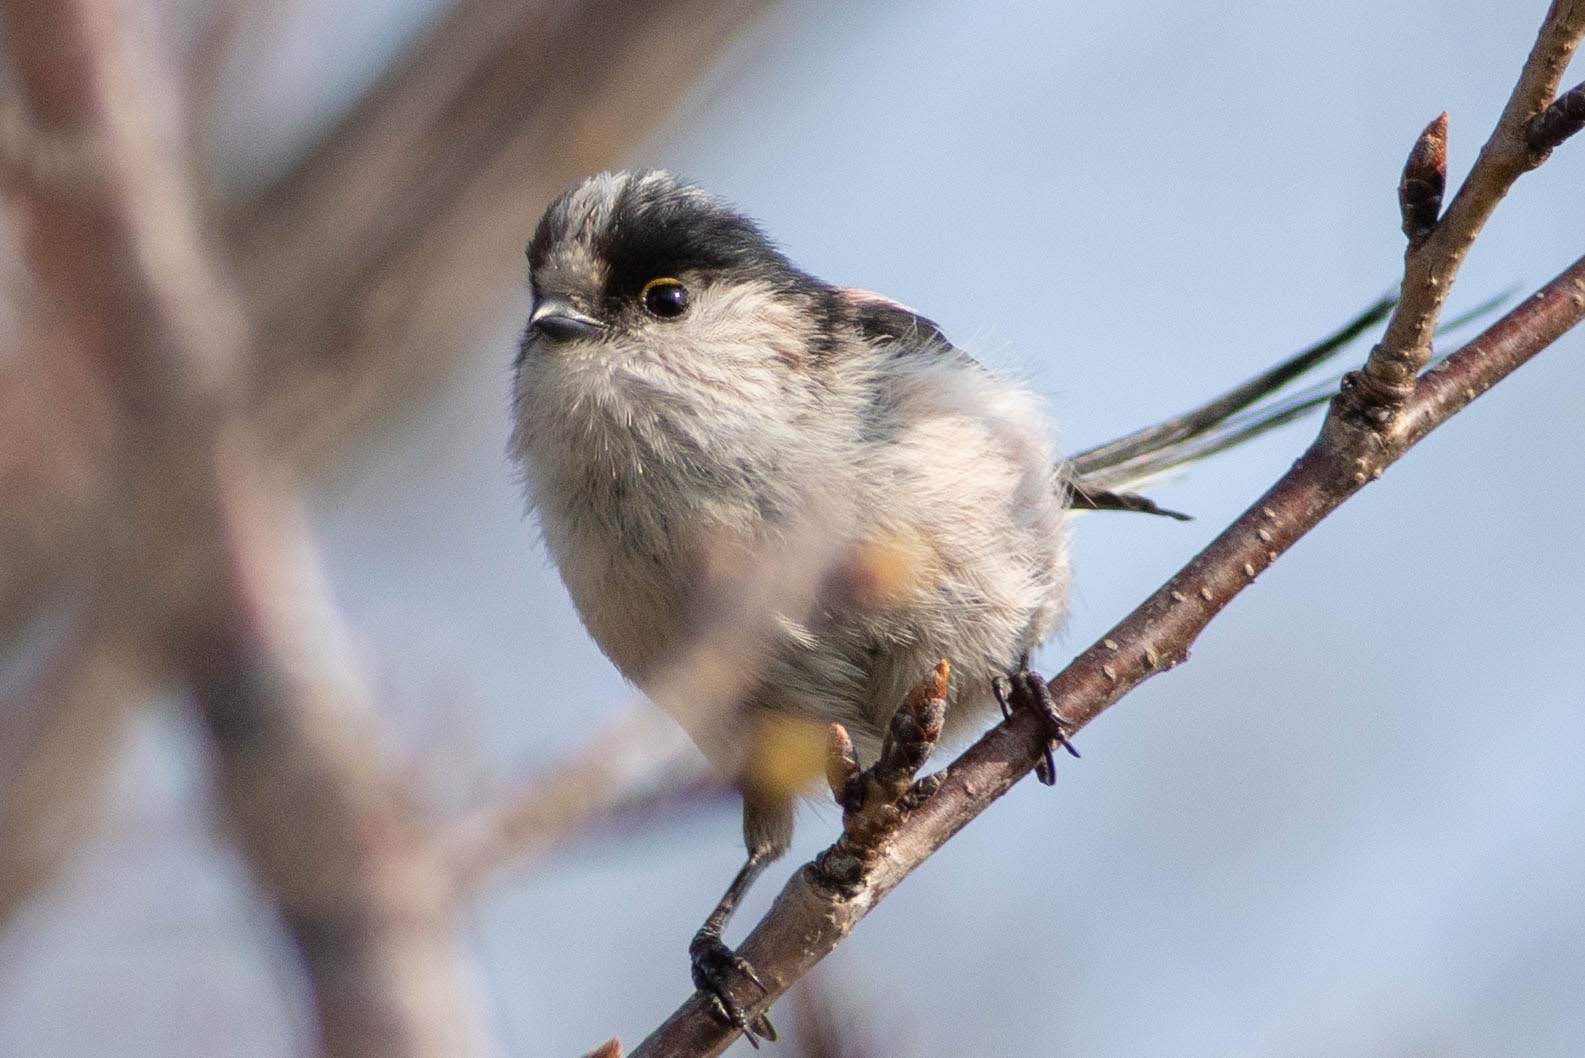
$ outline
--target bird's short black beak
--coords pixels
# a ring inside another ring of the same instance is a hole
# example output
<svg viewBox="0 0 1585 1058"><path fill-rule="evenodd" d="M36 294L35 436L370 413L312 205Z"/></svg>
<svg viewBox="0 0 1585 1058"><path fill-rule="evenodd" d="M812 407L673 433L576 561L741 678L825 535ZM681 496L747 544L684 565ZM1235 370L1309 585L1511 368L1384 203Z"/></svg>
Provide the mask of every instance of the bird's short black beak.
<svg viewBox="0 0 1585 1058"><path fill-rule="evenodd" d="M545 300L536 306L529 319L529 329L558 342L591 336L602 329L602 324L597 320L580 312L564 301Z"/></svg>

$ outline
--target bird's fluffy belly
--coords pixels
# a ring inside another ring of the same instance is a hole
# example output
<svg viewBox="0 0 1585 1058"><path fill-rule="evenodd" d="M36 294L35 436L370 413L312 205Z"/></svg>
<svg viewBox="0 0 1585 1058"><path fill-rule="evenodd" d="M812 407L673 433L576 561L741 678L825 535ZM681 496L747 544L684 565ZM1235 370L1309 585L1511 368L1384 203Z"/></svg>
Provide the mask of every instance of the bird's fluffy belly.
<svg viewBox="0 0 1585 1058"><path fill-rule="evenodd" d="M827 593L816 599L794 600L766 632L778 639L761 655L763 670L754 693L756 707L821 724L837 719L847 725L864 757L872 758L891 713L910 687L944 656L955 666L947 735L972 730L991 701L988 684L1048 633L1057 616L1051 599L1059 588L1060 539L1012 538L1034 553L1016 557L974 550L984 545L961 525L946 533L869 518L863 523L883 528L833 549L822 581ZM644 686L647 677L689 644L698 610L697 577L679 576L678 570L697 570L709 559L700 552L753 520L751 512L697 511L694 517L667 510L659 496L675 497L674 483L618 481L603 477L584 483L581 510L544 511L546 535L571 595L592 637L625 675ZM967 521L997 517L994 511L947 510L942 515ZM787 553L760 548L759 559L775 562ZM900 509L902 498L887 495L884 500Z"/></svg>
<svg viewBox="0 0 1585 1058"><path fill-rule="evenodd" d="M865 756L872 756L892 712L907 690L943 657L955 666L947 732L972 730L990 700L989 682L1050 633L1060 618L1067 583L1061 510L1039 420L1019 404L972 400L977 374L949 378L953 398L942 402L935 377L919 388L940 410L918 408L919 398L903 403L907 428L874 432L861 444L849 444L837 430L823 440L791 429L780 437L765 419L744 423L744 444L734 444L726 422L707 424L718 443L697 444L684 421L662 418L646 402L549 390L531 415L532 442L521 446L548 545L588 631L620 670L640 685L691 641L703 572L724 548L763 564L793 561L796 542L776 537L797 522L798 482L818 483L823 502L849 509L820 523L843 533L821 557L828 563L819 597L795 600L767 630L753 706L818 722L843 721ZM803 475L787 456L800 450L821 455ZM764 482L783 483L781 494L766 494Z"/></svg>

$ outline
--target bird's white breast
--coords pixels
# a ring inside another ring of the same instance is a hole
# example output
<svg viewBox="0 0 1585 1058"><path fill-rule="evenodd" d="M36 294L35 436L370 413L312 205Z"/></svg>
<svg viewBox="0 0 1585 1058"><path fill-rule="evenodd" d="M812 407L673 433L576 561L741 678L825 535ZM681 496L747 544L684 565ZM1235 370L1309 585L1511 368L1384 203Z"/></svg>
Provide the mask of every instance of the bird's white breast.
<svg viewBox="0 0 1585 1058"><path fill-rule="evenodd" d="M785 423L786 401L767 378L702 369L685 379L642 357L555 358L555 353L523 366L518 385L514 443L548 548L591 635L626 676L637 681L686 637L697 578L715 550L737 546L758 548L768 525L794 518L805 497L799 483L809 476L810 454L832 446L813 429Z"/></svg>

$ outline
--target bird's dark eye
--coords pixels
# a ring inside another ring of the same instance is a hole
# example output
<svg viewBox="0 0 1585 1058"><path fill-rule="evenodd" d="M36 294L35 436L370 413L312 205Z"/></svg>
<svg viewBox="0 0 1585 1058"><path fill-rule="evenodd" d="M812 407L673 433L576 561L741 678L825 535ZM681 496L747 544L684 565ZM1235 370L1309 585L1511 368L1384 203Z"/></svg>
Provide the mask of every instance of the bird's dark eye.
<svg viewBox="0 0 1585 1058"><path fill-rule="evenodd" d="M674 319L684 314L688 307L689 299L686 287L677 278L667 277L658 277L647 282L640 293L640 301L646 311L656 317L663 319Z"/></svg>

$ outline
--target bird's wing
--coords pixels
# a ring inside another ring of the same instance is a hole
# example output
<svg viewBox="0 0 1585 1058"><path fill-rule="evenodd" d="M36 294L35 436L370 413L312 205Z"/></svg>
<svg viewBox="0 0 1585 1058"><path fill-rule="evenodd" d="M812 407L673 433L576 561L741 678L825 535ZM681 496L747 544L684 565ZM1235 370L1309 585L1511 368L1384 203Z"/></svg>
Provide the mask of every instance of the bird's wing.
<svg viewBox="0 0 1585 1058"><path fill-rule="evenodd" d="M971 363L978 363L966 353L954 346L936 323L904 305L881 294L858 288L840 288L836 293L851 314L854 325L864 340L876 343L899 343L911 350L948 352Z"/></svg>
<svg viewBox="0 0 1585 1058"><path fill-rule="evenodd" d="M1135 511L1186 520L1190 516L1164 508L1134 490L1169 471L1235 446L1320 408L1337 391L1338 379L1329 379L1280 398L1275 394L1345 349L1388 315L1396 299L1384 296L1333 332L1239 385L1186 412L1075 454L1065 461L1064 481L1068 506L1075 509ZM868 291L850 288L839 292L853 312L858 328L867 340L904 342L912 349L939 351L979 366L970 355L950 343L937 324L892 299ZM1501 294L1448 323L1441 330L1452 330L1487 314L1507 297Z"/></svg>
<svg viewBox="0 0 1585 1058"><path fill-rule="evenodd" d="M897 301L871 291L847 287L838 292L851 311L856 325L862 337L869 342L902 344L912 355L917 352L932 352L957 358L981 370L986 370L971 355L952 344L937 324ZM1188 520L1188 515L1162 508L1149 498L1136 493L1109 489L1099 483L1089 484L1080 481L1070 472L1061 476L1068 506L1075 509L1137 511Z"/></svg>

